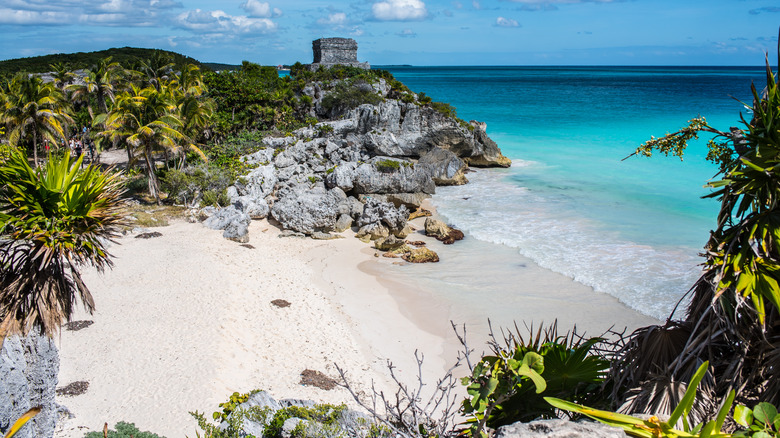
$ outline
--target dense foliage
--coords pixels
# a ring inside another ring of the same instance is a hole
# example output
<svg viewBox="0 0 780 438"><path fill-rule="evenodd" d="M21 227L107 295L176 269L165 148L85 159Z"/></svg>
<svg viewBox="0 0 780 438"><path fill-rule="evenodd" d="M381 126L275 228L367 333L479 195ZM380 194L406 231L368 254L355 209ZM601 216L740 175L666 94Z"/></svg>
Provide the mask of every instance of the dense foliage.
<svg viewBox="0 0 780 438"><path fill-rule="evenodd" d="M151 59L155 53L163 53L172 58L176 66L181 67L188 64L200 65L199 61L178 53L154 49L123 47L91 52L81 52L66 54L56 54L0 61L0 76L16 74L18 72L41 73L50 72L52 64L62 64L72 71L89 68L101 60L109 57L122 65L129 67L136 65L139 61Z"/></svg>
<svg viewBox="0 0 780 438"><path fill-rule="evenodd" d="M101 270L112 265L107 248L110 239L117 236L124 221L122 213L122 182L119 175L90 165L82 169L82 159L72 162L68 153L60 157L51 156L45 167L34 169L29 165L26 155L18 150L13 152L8 160L0 163L0 280L0 338L10 333L26 333L35 326L40 327L44 333L53 334L70 318L78 299L90 312L94 306L90 291L81 279L78 267L87 264Z"/></svg>

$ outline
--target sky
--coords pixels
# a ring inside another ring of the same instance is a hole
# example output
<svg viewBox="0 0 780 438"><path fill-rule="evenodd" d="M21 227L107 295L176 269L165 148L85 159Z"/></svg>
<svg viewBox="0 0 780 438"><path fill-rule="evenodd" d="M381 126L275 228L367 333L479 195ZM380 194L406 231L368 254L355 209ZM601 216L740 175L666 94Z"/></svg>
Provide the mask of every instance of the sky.
<svg viewBox="0 0 780 438"><path fill-rule="evenodd" d="M164 49L179 52L204 62L239 64L245 60L265 65L312 62L311 41L323 37L350 37L358 42L358 59L376 65L410 64L418 65L763 65L763 53L769 52L771 61L776 61L777 37L780 24L780 2L774 0L323 0L88 0L0 0L0 60L59 53L86 52L126 46Z"/></svg>

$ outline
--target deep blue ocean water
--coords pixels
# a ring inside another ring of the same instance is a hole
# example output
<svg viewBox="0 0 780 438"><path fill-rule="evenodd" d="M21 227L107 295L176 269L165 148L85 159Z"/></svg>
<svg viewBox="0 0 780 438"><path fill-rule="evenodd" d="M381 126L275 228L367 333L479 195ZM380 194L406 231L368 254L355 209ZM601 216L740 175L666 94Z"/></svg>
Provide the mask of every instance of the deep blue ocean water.
<svg viewBox="0 0 780 438"><path fill-rule="evenodd" d="M438 188L433 202L444 217L474 238L511 247L543 266L613 296L643 313L663 319L699 275L700 252L714 223L718 205L716 200L700 198L710 190L702 186L718 172L715 165L706 161L706 140L699 140L690 146L684 161L663 157L622 159L652 135L659 136L684 126L689 119L701 115L721 131L740 124L739 113L750 115L739 101L750 102L750 83L762 84L764 68L718 67L383 67L413 90L454 105L460 118L487 122L488 133L513 162L512 168L481 171L469 175L470 185Z"/></svg>

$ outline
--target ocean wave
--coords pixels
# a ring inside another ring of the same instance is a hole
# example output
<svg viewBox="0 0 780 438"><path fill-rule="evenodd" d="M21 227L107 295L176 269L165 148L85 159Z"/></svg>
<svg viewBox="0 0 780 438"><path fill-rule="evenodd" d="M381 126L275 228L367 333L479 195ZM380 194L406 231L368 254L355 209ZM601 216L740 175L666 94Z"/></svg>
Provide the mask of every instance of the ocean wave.
<svg viewBox="0 0 780 438"><path fill-rule="evenodd" d="M683 247L665 247L633 242L610 230L610 225L579 217L565 203L560 196L546 197L510 181L508 172L486 170L469 175L471 182L464 186L438 188L433 201L439 212L454 225L477 239L516 248L523 255L533 260L543 267L565 275L598 291L610 294L628 306L642 313L660 319L667 318L677 302L701 274L696 249Z"/></svg>

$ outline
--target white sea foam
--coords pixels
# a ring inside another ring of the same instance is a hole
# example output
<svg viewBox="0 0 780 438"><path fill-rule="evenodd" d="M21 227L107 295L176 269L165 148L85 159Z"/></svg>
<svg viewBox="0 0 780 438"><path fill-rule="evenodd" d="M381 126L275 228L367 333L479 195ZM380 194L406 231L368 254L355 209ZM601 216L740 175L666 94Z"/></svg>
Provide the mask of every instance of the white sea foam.
<svg viewBox="0 0 780 438"><path fill-rule="evenodd" d="M494 171L488 170L469 175L470 185L438 188L433 202L441 214L453 224L480 240L513 247L545 268L561 273L597 290L614 296L630 307L650 316L663 319L669 315L677 302L695 281L701 271L697 265L701 262L693 248L670 248L632 242L610 230L608 225L578 217L557 200L551 200L510 182L504 178L512 171Z"/></svg>

